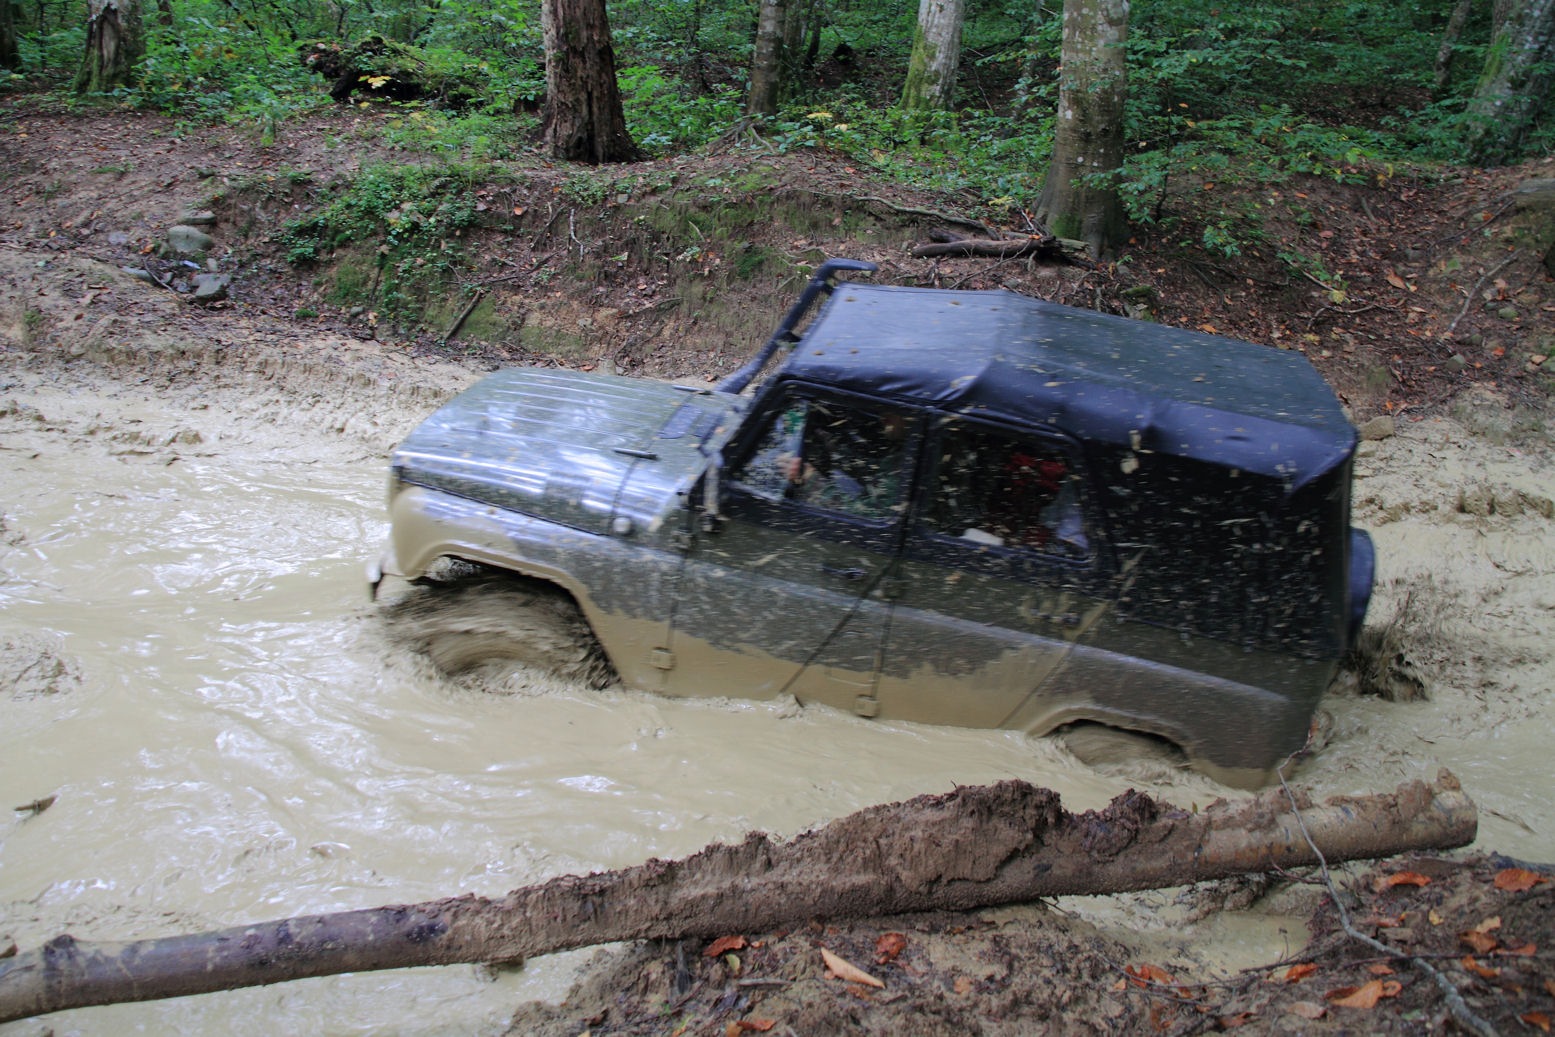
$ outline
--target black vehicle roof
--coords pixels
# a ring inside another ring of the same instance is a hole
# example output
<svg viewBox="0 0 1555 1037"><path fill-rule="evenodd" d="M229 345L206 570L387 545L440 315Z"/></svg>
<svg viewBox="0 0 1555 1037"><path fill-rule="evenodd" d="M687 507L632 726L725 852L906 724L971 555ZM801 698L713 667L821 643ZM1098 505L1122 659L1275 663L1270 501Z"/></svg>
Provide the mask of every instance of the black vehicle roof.
<svg viewBox="0 0 1555 1037"><path fill-rule="evenodd" d="M1332 391L1302 355L1242 341L1059 305L1005 291L957 291L844 283L837 288L784 363L783 375L998 420L1049 425L1078 437L1207 461L1301 485L1341 464L1353 451L1357 436Z"/></svg>

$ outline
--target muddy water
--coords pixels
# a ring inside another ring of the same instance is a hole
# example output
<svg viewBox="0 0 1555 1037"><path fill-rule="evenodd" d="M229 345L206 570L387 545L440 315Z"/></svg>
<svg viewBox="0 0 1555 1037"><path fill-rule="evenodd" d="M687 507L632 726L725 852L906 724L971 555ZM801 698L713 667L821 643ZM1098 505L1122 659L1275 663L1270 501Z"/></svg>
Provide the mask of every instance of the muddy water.
<svg viewBox="0 0 1555 1037"><path fill-rule="evenodd" d="M1200 777L1150 766L1104 774L1080 766L1053 742L1011 734L878 724L793 703L683 702L557 684L524 674L492 683L452 682L388 640L365 596L361 569L381 538L382 455L427 408L426 401L314 372L309 396L266 379L159 388L132 373L74 375L7 371L0 413L0 807L57 796L46 812L0 816L0 931L27 948L65 929L82 939L142 938L290 915L504 890L553 876L683 854L756 828L787 834L869 804L1011 776L1058 788L1071 808L1097 807L1131 784L1200 806L1226 791ZM1336 692L1334 742L1300 774L1320 792L1375 790L1450 764L1486 809L1483 844L1526 857L1555 860L1555 755L1546 752L1552 595L1547 473L1541 459L1491 446L1446 423L1371 448L1361 517L1375 527L1383 560L1380 611L1416 598L1401 652L1433 694L1425 703L1388 703ZM160 1003L81 1010L49 1018L56 1033L495 1033L514 1003L564 992L573 957L559 956L496 975L473 967L339 977ZM1237 961L1288 949L1280 918L1216 929ZM1096 910L1098 920L1140 927L1170 915L1159 901L1138 897Z"/></svg>
<svg viewBox="0 0 1555 1037"><path fill-rule="evenodd" d="M0 591L0 791L5 807L58 796L39 816L7 813L0 823L0 928L26 947L67 928L80 938L124 940L303 913L421 900L463 892L494 894L550 876L687 853L756 828L788 833L867 804L1014 775L1058 786L1074 804L1100 806L1124 783L1069 771L1059 749L1010 735L884 726L791 704L685 703L517 679L489 685L455 685L386 640L365 595L363 564L382 539L383 450L419 412L383 402L377 428L353 435L332 409L321 415L224 393L150 393L132 381L58 385L14 373L0 409L0 473L6 492ZM69 1012L50 1020L60 1032L111 1033L139 1026L154 1032L482 1032L527 996L560 995L563 966L549 962L493 979L474 967L318 980L231 995Z"/></svg>

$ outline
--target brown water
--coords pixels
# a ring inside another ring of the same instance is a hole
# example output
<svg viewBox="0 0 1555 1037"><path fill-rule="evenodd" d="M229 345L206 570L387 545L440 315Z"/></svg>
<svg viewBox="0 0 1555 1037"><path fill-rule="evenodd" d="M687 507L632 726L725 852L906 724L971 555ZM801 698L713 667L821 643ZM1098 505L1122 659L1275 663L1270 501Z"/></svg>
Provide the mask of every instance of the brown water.
<svg viewBox="0 0 1555 1037"><path fill-rule="evenodd" d="M1187 807L1230 793L1204 778L1149 765L1106 774L1082 767L1054 742L1015 734L882 724L789 702L678 702L621 691L594 691L522 674L494 683L452 682L387 638L366 598L362 567L381 542L384 452L429 408L426 396L312 369L305 376L150 382L140 373L0 371L0 807L59 797L43 814L0 814L0 931L28 948L66 929L81 939L136 939L298 914L506 890L554 876L679 855L758 829L788 834L870 804L1013 776L1058 789L1072 809L1097 807L1132 785ZM1449 764L1484 808L1481 845L1530 858L1555 859L1555 755L1547 751L1550 636L1555 619L1546 459L1491 445L1443 422L1370 449L1360 518L1375 527L1383 562L1379 610L1392 609L1411 586L1432 603L1411 651L1434 699L1405 705L1334 695L1335 742L1300 775L1320 793L1389 790L1399 781ZM577 956L561 955L500 974L465 966L330 978L160 1003L79 1010L47 1018L56 1033L494 1033L519 1000L562 995ZM1215 930L1239 961L1287 950L1277 917ZM1142 927L1167 914L1149 897L1108 901L1096 917ZM1475 486L1506 500L1478 515Z"/></svg>

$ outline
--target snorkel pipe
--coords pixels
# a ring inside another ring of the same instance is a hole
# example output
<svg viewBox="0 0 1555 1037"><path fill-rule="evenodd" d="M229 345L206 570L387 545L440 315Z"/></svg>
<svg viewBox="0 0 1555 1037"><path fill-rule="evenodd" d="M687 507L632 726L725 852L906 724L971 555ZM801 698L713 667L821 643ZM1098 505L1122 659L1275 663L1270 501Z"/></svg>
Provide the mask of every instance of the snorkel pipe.
<svg viewBox="0 0 1555 1037"><path fill-rule="evenodd" d="M834 274L841 271L874 272L878 266L871 262L840 258L826 260L815 272L797 300L786 314L775 333L752 359L717 385L716 391L734 394L741 393L781 346L795 343L800 339L795 329L822 293L829 295L836 287L832 280Z"/></svg>

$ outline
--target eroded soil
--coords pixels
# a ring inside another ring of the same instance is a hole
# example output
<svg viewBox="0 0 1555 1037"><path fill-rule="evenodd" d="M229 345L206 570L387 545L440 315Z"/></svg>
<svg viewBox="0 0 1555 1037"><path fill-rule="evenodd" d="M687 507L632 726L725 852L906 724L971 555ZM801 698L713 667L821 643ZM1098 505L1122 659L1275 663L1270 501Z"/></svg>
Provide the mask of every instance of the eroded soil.
<svg viewBox="0 0 1555 1037"><path fill-rule="evenodd" d="M1432 964L1470 1012L1506 1033L1546 1029L1555 1013L1555 886L1537 868L1494 856L1555 860L1546 738L1555 617L1547 358L1555 291L1508 202L1519 178L1551 175L1548 166L1347 188L1319 181L1281 190L1308 215L1287 229L1323 251L1325 270L1294 276L1255 254L1235 264L1178 253L1167 240L1142 231L1125 266L1101 269L911 259L904 249L959 204L861 183L858 173L822 154L760 160L806 221L749 228L750 243L798 260L820 252L878 260L886 283L1012 288L1064 302L1117 309L1127 287L1148 285L1159 319L1304 350L1349 402L1358 424L1380 417L1358 467L1357 522L1374 530L1382 563L1370 629L1379 646L1371 673L1334 689L1332 739L1297 775L1322 793L1382 789L1450 763L1483 811L1474 855L1429 857L1337 871L1332 889L1317 876L1261 877L1130 899L1100 916L1068 901L956 915L901 916L837 928L822 921L785 933L730 933L722 944L651 945L604 952L563 1004L520 1007L512 1033L868 1033L1197 1032L1245 1025L1258 1031L1416 1033L1461 1027L1440 984L1406 957ZM9 172L0 219L0 362L104 395L104 408L128 407L134 387L239 400L249 384L371 444L389 440L402 415L430 407L495 363L558 363L685 378L713 377L743 360L790 298L793 284L726 277L737 256L664 254L620 262L617 235L646 199L611 200L590 208L557 200L566 172L533 168L509 226L485 228L469 278L489 294L503 336L438 347L439 331L396 329L326 298L315 271L288 268L270 238L278 221L317 202L307 189L260 190L253 179L307 169L317 184L378 157L405 161L356 129L380 114L352 109L323 116L265 148L229 129L178 137L166 121L129 114L53 115L13 103L0 114L0 162ZM209 205L218 213L219 266L236 274L230 299L207 309L130 275L185 210ZM0 676L13 700L53 697L83 678L52 642L15 637L0 650ZM1287 954L1255 962L1169 938L1169 932L1251 915L1289 927ZM1170 801L1203 799L1197 778L1123 764L1123 774ZM752 160L732 155L672 164L682 179L726 179ZM828 977L822 948L875 975L881 988ZM1356 929L1392 950L1388 954L1341 931L1334 893ZM719 286L721 307L687 304L696 284ZM697 195L715 212L730 195L709 187ZM538 350L566 328L568 352ZM622 171L660 177L664 163Z"/></svg>

